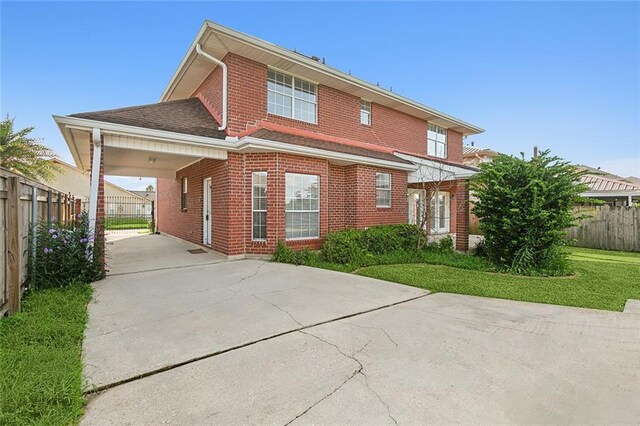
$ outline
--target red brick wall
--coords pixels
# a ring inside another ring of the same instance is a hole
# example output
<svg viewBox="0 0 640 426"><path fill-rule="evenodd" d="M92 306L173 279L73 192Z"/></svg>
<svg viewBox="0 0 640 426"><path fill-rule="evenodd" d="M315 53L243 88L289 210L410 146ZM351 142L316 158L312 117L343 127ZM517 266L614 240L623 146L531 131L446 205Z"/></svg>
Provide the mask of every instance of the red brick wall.
<svg viewBox="0 0 640 426"><path fill-rule="evenodd" d="M270 123L282 125L296 129L382 146L420 155L426 155L426 138L428 125L426 121L375 103L372 104L371 126L360 124L360 98L323 85L318 85L317 102L317 124L308 123L267 113L267 65L233 54L227 54L223 60L228 66L228 85L229 89L228 110L228 131L231 136L243 133L262 123ZM219 121L221 104L221 71L218 66L193 94L203 100ZM448 133L448 160L462 163L462 134L451 130Z"/></svg>
<svg viewBox="0 0 640 426"><path fill-rule="evenodd" d="M279 239L285 241L285 173L315 174L320 176L320 239L287 241L287 245L299 249L304 248L319 249L328 231L338 230L347 226L360 228L385 223L405 223L407 216L406 185L406 173L358 165L350 166L335 166L326 160L279 153L252 153L247 154L229 154L228 161L204 160L178 171L176 179L158 179L158 192L161 196L158 205L158 229L162 232L174 235L197 244L202 244L202 203L203 179L212 176L212 236L214 249L230 255L243 254L267 254L273 252ZM252 175L253 171L267 171L267 241L251 241L251 195ZM392 173L392 208L377 208L375 204L375 171ZM180 181L184 175L188 180L187 211L180 210Z"/></svg>
<svg viewBox="0 0 640 426"><path fill-rule="evenodd" d="M98 192L94 240L97 243L102 244L103 249L99 260L104 269L105 265L105 229L104 225L105 215L105 208L104 175L104 136L101 136L102 152L100 162L98 184ZM93 141L93 134L89 133L90 153L90 157L91 165L93 165L94 146ZM93 167L90 176L94 173Z"/></svg>

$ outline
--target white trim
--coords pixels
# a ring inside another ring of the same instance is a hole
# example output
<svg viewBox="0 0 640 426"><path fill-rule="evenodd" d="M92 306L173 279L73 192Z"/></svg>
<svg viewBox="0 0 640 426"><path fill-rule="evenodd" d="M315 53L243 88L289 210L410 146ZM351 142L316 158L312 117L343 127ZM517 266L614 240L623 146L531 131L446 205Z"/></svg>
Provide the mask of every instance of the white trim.
<svg viewBox="0 0 640 426"><path fill-rule="evenodd" d="M95 234L97 215L97 208L100 177L100 168L102 153L102 140L100 128L97 127L92 129L93 143L93 156L90 189L90 196L88 217L89 221L89 232L92 240L95 241Z"/></svg>
<svg viewBox="0 0 640 426"><path fill-rule="evenodd" d="M285 181L284 179L285 186L284 197L285 225L285 241L309 240L314 239L319 239L321 234L321 194L321 177L319 174L309 173L285 172ZM287 210L287 197L286 195L287 179L290 175L291 177L298 176L309 176L317 178L317 209L299 210ZM286 216L287 213L317 213L318 217L317 225L318 225L318 236L298 237L294 237L290 238L286 236L286 227L287 229Z"/></svg>
<svg viewBox="0 0 640 426"><path fill-rule="evenodd" d="M461 120L435 109L411 100L405 97L350 75L297 53L260 39L223 26L206 19L194 41L167 85L160 99L161 102L165 101L173 92L179 81L187 70L186 64L195 49L195 45L199 43L207 30L215 35L219 34L232 39L242 44L249 45L257 49L285 60L305 67L358 88L368 91L432 116L438 119L453 123L455 127L459 127L470 130L462 134L475 134L484 132L484 129Z"/></svg>
<svg viewBox="0 0 640 426"><path fill-rule="evenodd" d="M256 241L261 242L267 241L267 237L263 238L255 238L253 231L253 214L256 212L263 213L267 213L268 209L268 204L266 205L264 210L258 210L254 209L254 198L255 194L254 191L255 187L254 180L254 175L259 174L264 175L265 179L265 191L266 193L267 186L268 172L266 171L257 170L251 172L251 220L250 224L251 230L251 237L252 241ZM267 231L268 222L265 217L265 231ZM268 203L268 198L266 202Z"/></svg>
<svg viewBox="0 0 640 426"><path fill-rule="evenodd" d="M212 245L212 178L208 177L203 179L203 207L202 211L203 227L203 244L207 246ZM209 218L205 219L208 214ZM208 225L208 231L207 228L207 223Z"/></svg>
<svg viewBox="0 0 640 426"><path fill-rule="evenodd" d="M415 164L415 169L408 174L408 183L414 183L432 181L441 181L461 179L466 179L478 173L478 171L454 165L448 164L434 160L418 157L403 153L395 152L394 154L400 158L410 161ZM434 173L439 173L438 179L434 179Z"/></svg>
<svg viewBox="0 0 640 426"><path fill-rule="evenodd" d="M54 119L61 129L63 136L71 136L71 132L65 131L71 128L89 131L95 127L100 127L103 133L134 137L143 137L181 145L194 145L202 147L215 148L232 152L239 152L251 149L272 151L297 154L325 159L349 162L407 171L414 171L419 167L415 164L407 164L357 155L301 146L247 136L236 141L191 135L97 121L80 118L54 115ZM72 153L77 152L75 140L71 141L65 137ZM420 158L412 156L405 156L395 153L400 158L413 162ZM78 165L83 165L79 155L74 159Z"/></svg>
<svg viewBox="0 0 640 426"><path fill-rule="evenodd" d="M375 179L376 201L376 208L391 208L392 206L392 177L391 173L384 172L380 172L376 171L375 174ZM387 205L379 205L378 202L377 191L379 190L384 191L388 191L389 195L389 204ZM389 188L387 189L378 187L377 183L378 179L377 180L378 175L387 175L389 179Z"/></svg>
<svg viewBox="0 0 640 426"><path fill-rule="evenodd" d="M617 197L640 196L640 190L624 190L622 191L587 191L579 194L580 196L589 198L606 197Z"/></svg>

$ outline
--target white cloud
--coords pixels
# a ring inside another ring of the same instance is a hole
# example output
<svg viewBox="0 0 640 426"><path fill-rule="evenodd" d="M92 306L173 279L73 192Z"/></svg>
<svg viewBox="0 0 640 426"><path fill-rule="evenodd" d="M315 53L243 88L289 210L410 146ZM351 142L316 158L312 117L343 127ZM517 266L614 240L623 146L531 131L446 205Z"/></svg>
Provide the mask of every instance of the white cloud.
<svg viewBox="0 0 640 426"><path fill-rule="evenodd" d="M602 170L606 172L612 173L623 177L627 177L631 176L640 177L640 157L629 157L631 158L626 158L610 160L605 161L600 165Z"/></svg>

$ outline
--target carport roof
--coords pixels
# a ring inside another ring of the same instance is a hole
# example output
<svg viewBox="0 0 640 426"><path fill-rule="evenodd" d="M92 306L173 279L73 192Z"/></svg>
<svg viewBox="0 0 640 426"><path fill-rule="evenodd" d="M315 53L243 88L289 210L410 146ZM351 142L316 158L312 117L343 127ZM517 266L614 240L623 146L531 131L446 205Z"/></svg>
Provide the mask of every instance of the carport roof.
<svg viewBox="0 0 640 426"><path fill-rule="evenodd" d="M226 132L218 130L219 125L207 109L197 97L186 99L101 111L71 114L70 117L80 118L111 123L192 135L221 139L226 138Z"/></svg>

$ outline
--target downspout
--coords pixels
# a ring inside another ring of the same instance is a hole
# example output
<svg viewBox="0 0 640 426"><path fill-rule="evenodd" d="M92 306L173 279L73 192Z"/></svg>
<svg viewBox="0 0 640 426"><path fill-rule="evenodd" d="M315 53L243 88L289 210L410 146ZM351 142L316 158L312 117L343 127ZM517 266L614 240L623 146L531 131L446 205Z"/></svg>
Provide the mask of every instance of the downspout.
<svg viewBox="0 0 640 426"><path fill-rule="evenodd" d="M101 130L98 128L93 128L93 158L91 174L89 210L88 214L89 218L89 226L91 238L90 243L92 243L95 238L95 233L97 214L98 191L100 175L100 168L102 152L102 147Z"/></svg>
<svg viewBox="0 0 640 426"><path fill-rule="evenodd" d="M227 65L223 62L212 56L208 54L202 50L199 42L196 46L196 52L201 55L208 59L216 64L221 66L223 71L223 83L222 106L222 124L217 130L223 131L227 128L227 111L228 89L228 76Z"/></svg>

